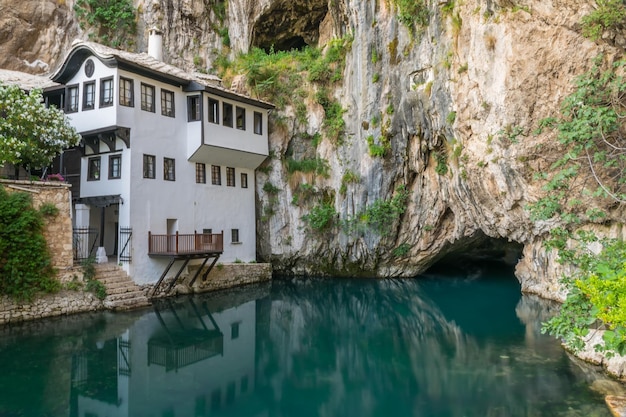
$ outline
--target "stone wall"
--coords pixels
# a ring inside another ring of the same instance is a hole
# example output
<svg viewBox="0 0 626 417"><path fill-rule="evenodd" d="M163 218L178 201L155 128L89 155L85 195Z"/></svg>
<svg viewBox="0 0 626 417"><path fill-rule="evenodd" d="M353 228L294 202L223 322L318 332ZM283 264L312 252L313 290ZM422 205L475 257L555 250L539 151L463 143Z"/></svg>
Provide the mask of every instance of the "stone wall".
<svg viewBox="0 0 626 417"><path fill-rule="evenodd" d="M92 293L80 291L62 291L55 294L49 294L41 296L30 302L19 302L7 297L0 297L0 325L57 316L104 309L103 302L96 297Z"/></svg>
<svg viewBox="0 0 626 417"><path fill-rule="evenodd" d="M44 182L0 180L0 185L4 186L7 192L26 192L32 195L34 207L38 208L45 203L52 203L60 210L57 216L45 218L44 234L52 257L52 265L58 270L60 280L64 282L71 279L73 273L72 231L71 196L70 185L59 182Z"/></svg>
<svg viewBox="0 0 626 417"><path fill-rule="evenodd" d="M251 284L267 282L271 281L272 275L272 266L268 263L219 263L213 268L204 282L202 280L202 274L207 270L205 266L191 289L188 284L198 270L199 265L193 265L189 267L187 273L168 295L196 293L200 293L242 286ZM169 284L167 279L161 286L162 290L155 295L157 297L165 297L164 291ZM152 286L144 286L143 289L149 294L152 290Z"/></svg>

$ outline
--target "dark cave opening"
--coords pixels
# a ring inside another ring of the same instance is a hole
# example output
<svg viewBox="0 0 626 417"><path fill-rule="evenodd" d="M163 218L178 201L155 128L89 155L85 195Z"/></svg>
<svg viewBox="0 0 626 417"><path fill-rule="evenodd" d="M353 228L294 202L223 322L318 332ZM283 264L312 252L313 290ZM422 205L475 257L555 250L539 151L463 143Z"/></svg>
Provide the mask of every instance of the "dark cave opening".
<svg viewBox="0 0 626 417"><path fill-rule="evenodd" d="M302 36L295 36L285 39L279 39L270 44L256 45L261 49L262 49L267 53L274 52L298 50L301 51L308 45Z"/></svg>
<svg viewBox="0 0 626 417"><path fill-rule="evenodd" d="M482 233L478 233L473 236L460 240L449 245L423 275L430 276L447 276L471 279L475 279L495 273L513 277L515 266L522 256L523 245L503 238L491 238Z"/></svg>

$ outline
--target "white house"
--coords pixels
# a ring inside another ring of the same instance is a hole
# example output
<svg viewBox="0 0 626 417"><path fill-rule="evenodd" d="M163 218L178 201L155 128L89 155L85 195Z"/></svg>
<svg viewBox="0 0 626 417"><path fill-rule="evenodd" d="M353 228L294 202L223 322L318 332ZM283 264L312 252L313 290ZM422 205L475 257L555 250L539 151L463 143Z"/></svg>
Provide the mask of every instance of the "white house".
<svg viewBox="0 0 626 417"><path fill-rule="evenodd" d="M256 258L255 201L255 169L268 157L268 113L273 105L234 92L223 87L217 77L198 73L189 73L161 61L161 33L151 29L148 54L124 52L91 42L75 42L61 65L50 78L62 88L46 90L47 104L62 107L82 137L80 148L63 156L60 171L71 178L74 173L75 226L80 230L90 228L99 232L95 241L77 237L78 250L90 254L93 246L98 247L98 257L115 258L138 284L154 283L173 260L206 259L206 254L219 255L222 262L252 261ZM71 172L74 165L79 172Z"/></svg>

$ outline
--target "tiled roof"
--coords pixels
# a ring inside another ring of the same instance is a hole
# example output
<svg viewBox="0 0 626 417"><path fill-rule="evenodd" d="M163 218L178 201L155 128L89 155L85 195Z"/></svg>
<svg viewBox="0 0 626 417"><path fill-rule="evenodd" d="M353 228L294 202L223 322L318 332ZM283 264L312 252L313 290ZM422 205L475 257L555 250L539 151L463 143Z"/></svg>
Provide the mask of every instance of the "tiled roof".
<svg viewBox="0 0 626 417"><path fill-rule="evenodd" d="M24 90L31 90L35 88L39 88L43 89L51 87L55 87L60 85L46 76L29 74L27 73L3 69L0 69L0 81L6 84L17 85Z"/></svg>
<svg viewBox="0 0 626 417"><path fill-rule="evenodd" d="M121 62L169 77L180 80L189 84L195 83L205 87L207 91L234 99L238 99L247 102L253 102L266 108L271 108L275 107L271 103L242 94L229 89L222 86L220 78L214 75L196 72L188 72L172 65L164 63L145 53L133 53L112 48L98 43L86 41L75 40L70 51L59 68L51 75L51 79L61 79L61 74L67 70L66 64L78 50L86 48L103 61L114 61Z"/></svg>
<svg viewBox="0 0 626 417"><path fill-rule="evenodd" d="M103 59L112 58L136 64L140 66L160 73L189 81L195 81L208 86L220 85L221 79L215 75L190 73L172 65L167 64L154 58L146 53L134 53L116 49L100 44L93 42L75 40L72 45L72 50L82 46L89 48L94 54Z"/></svg>

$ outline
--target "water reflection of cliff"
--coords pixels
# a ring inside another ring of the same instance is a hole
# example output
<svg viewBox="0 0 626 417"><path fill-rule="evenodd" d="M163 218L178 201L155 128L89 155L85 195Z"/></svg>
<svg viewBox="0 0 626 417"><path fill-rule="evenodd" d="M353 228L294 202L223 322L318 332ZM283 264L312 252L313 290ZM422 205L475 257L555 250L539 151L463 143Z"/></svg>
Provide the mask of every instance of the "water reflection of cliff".
<svg viewBox="0 0 626 417"><path fill-rule="evenodd" d="M260 369L268 370L259 379L259 384L271 387L268 392L288 415L343 416L406 415L423 416L526 416L561 415L574 405L580 411L590 399L587 393L583 399L579 395L585 387L571 387L577 378L576 371L558 345L538 332L535 321L525 324L517 317L513 308L520 299L519 288L484 286L458 280L453 284L403 280L368 282L350 281L309 283L308 285L283 283L273 296L270 334L275 352L265 353ZM607 415L602 403L591 406L600 415ZM540 352L533 348L543 342ZM508 303L508 309L501 308L503 303Z"/></svg>

